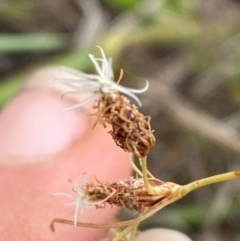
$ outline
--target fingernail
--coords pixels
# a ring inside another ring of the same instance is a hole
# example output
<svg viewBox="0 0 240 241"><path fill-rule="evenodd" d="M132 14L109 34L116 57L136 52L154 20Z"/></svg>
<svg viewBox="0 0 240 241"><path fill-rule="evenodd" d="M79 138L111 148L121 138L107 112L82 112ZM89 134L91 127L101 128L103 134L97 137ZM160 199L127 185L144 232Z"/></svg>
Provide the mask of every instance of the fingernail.
<svg viewBox="0 0 240 241"><path fill-rule="evenodd" d="M54 85L49 84L49 80L55 69L53 68L49 68L38 72L30 76L25 86L10 102L0 114L0 135L2 139L0 146L0 155L38 155L54 153L61 151L70 146L72 142L82 136L86 131L88 124L87 114L81 109L65 112L61 112L61 110L73 104L68 98L60 98L64 91L56 91ZM39 84L41 82L45 83L43 85Z"/></svg>

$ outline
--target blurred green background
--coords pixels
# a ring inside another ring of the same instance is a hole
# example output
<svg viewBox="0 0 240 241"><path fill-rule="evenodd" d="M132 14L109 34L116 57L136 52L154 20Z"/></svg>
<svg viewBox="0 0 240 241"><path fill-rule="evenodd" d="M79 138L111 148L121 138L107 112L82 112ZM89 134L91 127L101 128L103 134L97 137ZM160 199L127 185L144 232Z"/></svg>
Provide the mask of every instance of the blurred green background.
<svg viewBox="0 0 240 241"><path fill-rule="evenodd" d="M240 163L240 52L240 1L236 0L164 0L78 0L50 0L35 1L25 0L1 0L0 8L0 108L4 107L20 87L25 77L31 71L45 65L62 65L86 71L93 71L86 53L98 54L97 44L105 49L107 55L113 57L113 63L117 77L120 68L124 68L125 74L122 84L128 86L143 86L145 78L150 81L150 89L139 97L143 104L141 112L152 117L152 124L157 141L157 145L149 155L149 169L159 179L184 184L208 176L239 169ZM240 187L239 180L203 187L174 204L169 206L141 224L139 228L144 229L152 227L167 227L176 229L189 235L193 240L240 241ZM119 216L125 218L132 215L124 211Z"/></svg>

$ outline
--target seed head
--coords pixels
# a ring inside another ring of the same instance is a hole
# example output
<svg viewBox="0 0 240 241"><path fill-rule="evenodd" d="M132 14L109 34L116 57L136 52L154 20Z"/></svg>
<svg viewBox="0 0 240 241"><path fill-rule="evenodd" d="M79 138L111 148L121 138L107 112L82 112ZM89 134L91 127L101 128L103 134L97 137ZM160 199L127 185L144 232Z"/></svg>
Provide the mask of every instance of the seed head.
<svg viewBox="0 0 240 241"><path fill-rule="evenodd" d="M93 106L93 108L97 109L97 122L105 127L107 123L112 126L112 130L110 132L115 142L119 146L124 150L134 154L138 157L145 157L148 153L155 145L155 138L151 129L150 121L150 117L145 116L141 113L139 111L135 105L131 104L129 100L125 97L117 93L105 93Z"/></svg>
<svg viewBox="0 0 240 241"><path fill-rule="evenodd" d="M79 71L63 68L64 71L73 76L73 78L67 79L55 78L53 82L65 84L72 89L74 93L90 92L92 95L83 101L64 110L68 110L80 107L90 102L93 102L93 108L97 109L96 117L98 118L96 123L100 123L106 127L106 124L110 124L113 128L110 132L116 144L124 150L134 154L140 158L145 157L154 146L155 144L155 138L151 129L150 121L150 117L144 116L135 105L131 104L129 100L124 96L121 93L131 97L141 106L141 102L135 94L137 93L141 93L147 90L149 85L147 81L144 88L138 89L126 88L113 81L113 77L112 60L106 58L105 54L102 48L98 47L100 49L102 57L100 58L95 58L91 53L89 56L95 67L97 74L87 74Z"/></svg>
<svg viewBox="0 0 240 241"><path fill-rule="evenodd" d="M103 183L99 182L96 184L92 182L85 185L84 189L89 201L91 202L95 202L99 200L106 200L105 202L109 204L118 206L125 207L131 210L135 210L141 213L145 207L151 207L153 206L171 193L171 189L163 182L157 179L152 178L148 179L152 186L152 187L156 189L156 194L148 194L148 193L145 187L144 182L142 178L133 178L133 177L129 179L124 181L110 182Z"/></svg>

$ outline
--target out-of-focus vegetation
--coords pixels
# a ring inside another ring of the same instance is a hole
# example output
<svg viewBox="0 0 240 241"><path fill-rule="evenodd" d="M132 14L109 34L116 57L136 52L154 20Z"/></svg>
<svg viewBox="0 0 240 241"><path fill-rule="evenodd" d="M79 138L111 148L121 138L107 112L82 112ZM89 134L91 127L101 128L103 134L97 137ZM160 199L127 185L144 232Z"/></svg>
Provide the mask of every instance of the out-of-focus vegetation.
<svg viewBox="0 0 240 241"><path fill-rule="evenodd" d="M141 78L150 80L150 90L140 97L143 103L143 112L151 117L157 140L157 145L149 156L149 168L157 178L182 184L204 177L225 172L239 168L240 164L240 41L240 2L236 0L213 0L209 1L175 0L114 0L70 0L33 1L27 0L5 0L0 2L0 107L4 106L18 90L28 72L47 64L63 65L82 70L89 70L88 52L97 53L96 45L103 46L108 56L113 56L113 63L117 74L120 68L124 68L125 72L123 84L131 86L141 82ZM171 227L187 233L193 240L234 241L240 240L240 190L239 179L203 188L161 211L151 218L142 223L142 229L154 226Z"/></svg>

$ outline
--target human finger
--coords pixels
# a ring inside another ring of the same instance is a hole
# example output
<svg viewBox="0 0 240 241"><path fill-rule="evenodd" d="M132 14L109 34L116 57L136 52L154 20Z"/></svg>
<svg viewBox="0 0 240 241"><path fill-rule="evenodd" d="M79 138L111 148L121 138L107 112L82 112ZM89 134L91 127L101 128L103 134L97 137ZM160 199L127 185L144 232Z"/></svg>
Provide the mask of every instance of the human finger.
<svg viewBox="0 0 240 241"><path fill-rule="evenodd" d="M52 219L58 217L73 219L74 208L64 207L59 197L50 197L55 192L71 190L67 179L79 177L83 171L87 173L88 180L92 180L96 177L103 181L123 179L129 177L130 169L128 161L128 154L116 146L106 129L101 127L92 128L95 119L90 117L82 109L61 113L60 110L72 104L67 98L61 99L61 95L49 86L44 88L38 87L33 84L21 90L0 114L0 135L3 140L0 145L0 189L3 194L0 203L1 236L8 240L16 240L20 237L24 237L24 240L66 240L96 240L103 234L104 230L99 230L73 227L62 225L57 225L55 234L50 231L49 226ZM86 211L85 221L106 222L111 220L117 209L93 210ZM54 69L48 68L37 72L30 77L32 83L38 82L39 78L46 82Z"/></svg>

